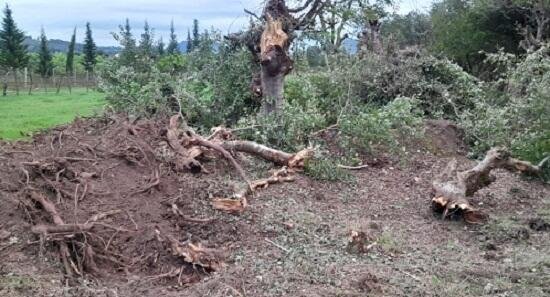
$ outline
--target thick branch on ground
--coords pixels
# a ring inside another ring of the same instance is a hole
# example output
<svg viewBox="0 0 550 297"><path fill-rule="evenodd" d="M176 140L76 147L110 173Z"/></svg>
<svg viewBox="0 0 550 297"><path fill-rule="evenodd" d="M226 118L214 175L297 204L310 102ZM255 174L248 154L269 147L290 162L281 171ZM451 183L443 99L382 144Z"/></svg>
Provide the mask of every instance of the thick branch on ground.
<svg viewBox="0 0 550 297"><path fill-rule="evenodd" d="M248 153L277 164L287 166L293 168L303 167L303 162L312 157L313 150L309 149L305 149L293 155L293 154L288 153L270 148L266 146L249 141L244 141L237 140L233 141L229 141L223 142L222 146L227 150Z"/></svg>
<svg viewBox="0 0 550 297"><path fill-rule="evenodd" d="M539 174L541 170L548 158L544 159L540 164L534 165L529 162L516 159L511 157L511 154L507 150L499 148L493 148L487 152L486 157L474 167L468 170L457 172L457 160L451 161L441 176L433 182L433 189L435 194L432 200L432 205L435 211L442 212L444 218L455 214L464 216L465 220L470 223L480 223L486 219L485 215L470 205L466 197L471 196L480 189L488 185L496 179L490 174L493 169L501 168L507 170L524 174L535 175Z"/></svg>
<svg viewBox="0 0 550 297"><path fill-rule="evenodd" d="M250 186L244 187L236 192L231 198L216 198L211 203L214 209L216 209L233 213L240 213L244 211L248 205L247 196L251 195L258 189L264 189L273 184L287 182L291 182L295 180L295 177L291 174L295 173L295 170L284 167L274 172L269 178L257 180L250 183Z"/></svg>

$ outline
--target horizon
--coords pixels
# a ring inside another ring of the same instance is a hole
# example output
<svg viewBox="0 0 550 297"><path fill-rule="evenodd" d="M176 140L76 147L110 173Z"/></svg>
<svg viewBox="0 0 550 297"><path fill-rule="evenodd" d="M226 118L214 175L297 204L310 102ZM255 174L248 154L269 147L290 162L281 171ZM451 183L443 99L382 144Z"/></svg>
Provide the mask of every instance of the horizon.
<svg viewBox="0 0 550 297"><path fill-rule="evenodd" d="M187 31L192 29L193 18L199 20L200 31L215 29L224 34L239 31L245 28L249 21L249 16L244 12L244 8L259 13L262 8L262 1L256 0L206 0L194 2L187 1L171 5L168 0L162 0L153 2L142 0L113 0L106 4L102 1L96 0L87 0L76 3L68 0L63 0L52 3L45 3L40 0L18 0L16 1L0 1L3 8L7 3L12 10L14 18L18 26L26 35L35 39L39 37L42 26L49 40L59 39L68 42L75 26L77 30L77 42L82 43L84 35L84 27L86 22L90 22L96 44L103 47L119 46L110 33L118 31L118 25L123 24L129 18L134 35L139 38L145 21L154 29L155 41L162 37L165 43L168 39L171 20L173 20L179 42L186 41ZM426 10L435 0L403 0L393 8L393 12L404 14L414 10ZM38 10L44 16L39 19L33 17ZM82 19L81 13L85 6L87 19ZM224 4L220 10L220 2Z"/></svg>

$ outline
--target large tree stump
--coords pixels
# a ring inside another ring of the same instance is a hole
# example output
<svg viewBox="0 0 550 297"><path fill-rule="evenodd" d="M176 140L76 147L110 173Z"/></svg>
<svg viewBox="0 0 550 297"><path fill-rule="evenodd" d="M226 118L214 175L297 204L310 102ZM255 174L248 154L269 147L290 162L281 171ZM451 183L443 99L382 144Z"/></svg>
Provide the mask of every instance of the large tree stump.
<svg viewBox="0 0 550 297"><path fill-rule="evenodd" d="M455 159L449 163L444 171L432 184L434 195L432 202L433 209L445 218L452 214L464 217L465 221L469 223L483 223L488 218L485 214L475 208L468 202L467 197L471 196L482 188L487 186L496 179L490 174L493 169L502 168L514 172L518 172L523 174L536 175L540 174L542 168L549 158L546 158L537 165L533 165L532 163L512 158L510 153L506 149L500 148L493 148L487 152L486 157L474 167L468 170L462 171L457 171L457 161Z"/></svg>

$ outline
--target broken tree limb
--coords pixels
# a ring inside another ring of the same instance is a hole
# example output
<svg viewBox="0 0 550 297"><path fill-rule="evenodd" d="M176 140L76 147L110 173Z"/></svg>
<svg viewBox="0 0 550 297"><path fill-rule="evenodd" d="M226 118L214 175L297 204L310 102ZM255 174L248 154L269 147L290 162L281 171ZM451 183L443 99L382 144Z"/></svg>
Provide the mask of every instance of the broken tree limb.
<svg viewBox="0 0 550 297"><path fill-rule="evenodd" d="M266 146L250 141L235 140L233 141L227 141L222 143L222 146L227 150L248 153L259 157L279 165L284 165L290 167L296 167L303 166L304 161L312 157L314 151L310 149L305 149L295 154L292 154L270 148Z"/></svg>
<svg viewBox="0 0 550 297"><path fill-rule="evenodd" d="M484 159L471 169L463 171L458 171L456 159L452 160L447 166L440 176L432 184L433 190L435 195L432 201L432 206L434 211L442 213L443 219L452 214L464 217L465 221L469 223L481 223L487 219L487 216L480 211L470 205L466 197L471 196L482 188L487 186L496 179L490 174L493 169L502 168L514 172L525 174L535 175L540 174L542 167L548 161L548 157L542 161L537 165L533 165L532 163L512 158L510 152L502 148L494 148L488 151Z"/></svg>

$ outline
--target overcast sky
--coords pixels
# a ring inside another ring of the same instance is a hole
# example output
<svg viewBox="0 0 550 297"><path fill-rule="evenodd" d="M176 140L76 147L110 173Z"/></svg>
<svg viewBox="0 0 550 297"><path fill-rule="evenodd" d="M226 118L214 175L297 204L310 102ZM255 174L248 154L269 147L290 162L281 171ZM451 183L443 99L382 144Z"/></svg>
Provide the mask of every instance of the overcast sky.
<svg viewBox="0 0 550 297"><path fill-rule="evenodd" d="M187 29L191 27L193 18L199 19L202 29L216 28L224 33L237 31L247 25L248 18L243 12L244 8L254 11L260 12L262 0L145 0L19 0L0 0L0 4L2 8L8 3L12 9L17 25L28 34L36 38L40 33L40 28L43 26L49 39L69 39L75 25L79 32L77 38L79 42L83 40L83 29L86 22L91 22L95 40L98 45L117 45L110 33L117 30L117 25L124 22L125 18L129 18L136 34L142 29L145 19L154 28L156 38L161 36L167 41L170 22L173 18L180 42L187 37ZM400 13L405 13L415 9L427 9L433 0L403 0L395 9Z"/></svg>

